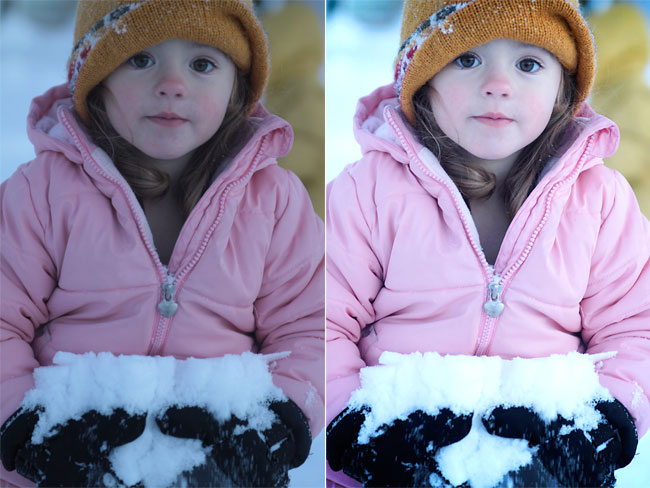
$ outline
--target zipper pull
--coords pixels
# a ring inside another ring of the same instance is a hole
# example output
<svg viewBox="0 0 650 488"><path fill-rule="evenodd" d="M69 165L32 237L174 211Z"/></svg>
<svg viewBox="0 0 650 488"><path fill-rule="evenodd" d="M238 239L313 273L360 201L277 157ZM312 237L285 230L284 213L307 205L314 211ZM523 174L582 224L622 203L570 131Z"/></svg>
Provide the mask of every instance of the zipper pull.
<svg viewBox="0 0 650 488"><path fill-rule="evenodd" d="M168 281L162 284L162 289L163 295L162 300L157 307L159 311L164 317L168 318L173 316L177 312L178 304L174 300L173 296L176 290L176 286L173 282L173 276L168 276Z"/></svg>
<svg viewBox="0 0 650 488"><path fill-rule="evenodd" d="M504 304L500 301L500 297L503 287L500 283L500 279L499 275L495 273L493 276L493 281L488 286L489 294L488 301L484 305L484 309L488 315L494 318L498 317L502 313L504 309Z"/></svg>

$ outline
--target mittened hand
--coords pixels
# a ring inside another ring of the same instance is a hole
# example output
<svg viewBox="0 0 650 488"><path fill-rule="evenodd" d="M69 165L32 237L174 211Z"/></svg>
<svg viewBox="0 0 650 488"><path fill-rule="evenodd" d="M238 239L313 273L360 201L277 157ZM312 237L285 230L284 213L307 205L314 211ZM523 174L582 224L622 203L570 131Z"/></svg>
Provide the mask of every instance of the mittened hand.
<svg viewBox="0 0 650 488"><path fill-rule="evenodd" d="M211 445L214 459L219 468L228 475L236 486L284 486L288 484L288 470L303 463L309 452L311 437L307 420L298 406L292 400L270 403L269 408L277 417L271 427L261 432L248 428L247 423L235 417L223 422L217 421L211 414L201 407L171 407L161 416L156 419L162 433L179 437L200 439L206 446Z"/></svg>
<svg viewBox="0 0 650 488"><path fill-rule="evenodd" d="M5 421L0 430L0 458L6 470L11 471L16 470L16 459L18 451L22 449L30 443L31 436L38 419L41 410L28 410L20 409Z"/></svg>
<svg viewBox="0 0 650 488"><path fill-rule="evenodd" d="M78 419L72 419L53 428L54 434L43 439L42 443L36 444L31 442L32 433L40 412L36 410L20 411L6 422L2 429L2 460L8 470L12 466L18 473L42 486L94 486L100 484L104 474L110 471L110 464L107 457L113 448L131 442L141 435L145 427L145 415L130 415L122 409L116 409L109 415L101 414L94 410L87 412ZM18 440L22 438L22 444L16 446ZM8 439L8 447L4 445Z"/></svg>
<svg viewBox="0 0 650 488"><path fill-rule="evenodd" d="M447 409L442 409L438 415L429 415L420 410L413 412L404 420L399 419L381 429L382 433L370 439L367 444L358 444L358 434L367 410L345 411L331 423L328 432L328 461L333 469L340 466L344 473L357 480L373 486L418 486L427 484L429 474L438 470L434 458L436 451L440 448L458 441L467 435L471 428L471 415L457 415ZM332 437L335 445L330 447Z"/></svg>
<svg viewBox="0 0 650 488"><path fill-rule="evenodd" d="M517 439L524 439L528 441L533 445L539 445L551 436L559 432L560 428L567 423L564 419L559 418L547 425L534 411L526 407L496 407L488 416L483 419L483 423L486 429L490 434L503 437Z"/></svg>
<svg viewBox="0 0 650 488"><path fill-rule="evenodd" d="M196 406L188 406L184 407L172 406L156 418L157 425L162 433L175 437L201 440L205 446L217 444L224 438L231 434L237 425L243 425L243 422L239 421L235 418L227 422L220 422L210 413L205 408Z"/></svg>
<svg viewBox="0 0 650 488"><path fill-rule="evenodd" d="M328 425L326 435L326 457L330 467L335 471L340 471L343 467L343 459L349 449L358 444L357 439L361 428L370 409L366 407L359 409L352 409L348 407L343 411Z"/></svg>
<svg viewBox="0 0 650 488"><path fill-rule="evenodd" d="M307 458L311 447L312 438L308 420L296 403L290 400L272 402L268 408L276 414L281 424L287 427L290 435L283 444L269 443L272 446L276 446L273 456L279 462L287 464L291 468L295 468L303 464ZM278 441L284 438L275 436ZM267 438L271 438L270 434Z"/></svg>
<svg viewBox="0 0 650 488"><path fill-rule="evenodd" d="M526 439L534 446L539 446L538 454L544 465L557 479L561 486L605 486L614 483L613 470L629 463L632 457L629 453L636 449L636 432L633 422L626 409L618 402L600 402L596 407L604 416L603 420L596 428L586 432L576 428L572 422L560 417L547 424L531 410L525 407L497 408L487 417L482 420L489 433L505 437ZM621 432L629 434L622 438ZM615 419L616 424L611 423L610 419Z"/></svg>

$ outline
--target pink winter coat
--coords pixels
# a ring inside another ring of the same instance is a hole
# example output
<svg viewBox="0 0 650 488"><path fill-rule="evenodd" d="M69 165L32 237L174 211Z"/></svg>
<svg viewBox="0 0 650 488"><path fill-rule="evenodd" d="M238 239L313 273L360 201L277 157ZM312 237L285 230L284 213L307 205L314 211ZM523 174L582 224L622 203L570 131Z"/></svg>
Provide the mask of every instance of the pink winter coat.
<svg viewBox="0 0 650 488"><path fill-rule="evenodd" d="M600 373L601 383L628 408L642 436L650 425L650 223L641 213L631 188L620 174L604 166L602 159L616 151L620 133L614 123L584 106L579 116L585 128L573 137L559 161L550 166L511 223L502 244L492 272L481 249L475 224L464 200L433 154L418 141L413 129L400 114L392 85L381 88L359 102L355 119L355 135L362 148L363 159L348 167L327 188L327 424L344 409L352 391L359 387L359 369L377 364L383 350L403 353L433 351L450 354L539 357L557 353L618 351L615 358L604 361ZM493 318L484 309L495 274L503 289L492 306L503 303L503 313ZM329 471L328 477L346 485L359 486L342 473Z"/></svg>
<svg viewBox="0 0 650 488"><path fill-rule="evenodd" d="M108 157L89 140L73 114L66 86L61 84L34 100L28 118L28 133L38 155L0 186L2 248L1 253L1 423L18 408L26 391L33 387L32 372L35 367L51 364L54 354L61 350L75 353L109 351L118 354L208 358L254 350L264 354L290 350L289 357L275 362L274 381L304 411L314 436L322 429L324 418L324 226L312 209L306 190L295 175L277 166L275 159L288 153L293 137L289 124L258 106L251 119L257 128L250 140L207 190L183 226L166 270L156 253L147 220L135 196ZM172 317L163 317L157 308L163 297L163 284L173 281L177 288L172 297L179 307ZM2 470L2 478L18 484L30 484L23 477Z"/></svg>

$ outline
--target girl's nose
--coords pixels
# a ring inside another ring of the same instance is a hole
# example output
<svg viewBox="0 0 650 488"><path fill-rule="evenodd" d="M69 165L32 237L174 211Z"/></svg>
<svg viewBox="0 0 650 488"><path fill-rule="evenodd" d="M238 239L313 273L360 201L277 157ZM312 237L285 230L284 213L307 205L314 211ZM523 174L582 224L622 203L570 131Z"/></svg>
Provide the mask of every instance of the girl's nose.
<svg viewBox="0 0 650 488"><path fill-rule="evenodd" d="M183 98L186 94L186 85L181 75L178 73L168 71L163 73L158 82L155 88L157 95L162 97L179 98Z"/></svg>
<svg viewBox="0 0 650 488"><path fill-rule="evenodd" d="M503 73L489 73L484 81L482 88L482 93L484 96L495 97L509 97L512 93L512 85L507 75Z"/></svg>

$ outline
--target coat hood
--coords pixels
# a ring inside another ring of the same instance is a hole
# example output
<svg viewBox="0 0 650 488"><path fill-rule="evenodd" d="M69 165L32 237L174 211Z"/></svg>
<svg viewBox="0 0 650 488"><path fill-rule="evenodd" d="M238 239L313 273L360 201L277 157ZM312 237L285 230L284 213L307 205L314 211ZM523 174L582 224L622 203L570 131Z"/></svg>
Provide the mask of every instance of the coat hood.
<svg viewBox="0 0 650 488"><path fill-rule="evenodd" d="M421 144L412 125L408 122L399 109L399 102L394 93L394 88L391 84L379 88L359 100L354 119L354 133L364 155L371 151L385 152L400 163L409 164L411 160L410 153L426 160L425 164L436 173L444 173L436 157ZM567 133L566 140L561 149L562 157L552 159L543 174L551 173L556 174L570 172L574 169L580 158L565 156L586 151L588 139L593 136L590 152L591 156L579 170L585 170L597 164L602 164L602 158L608 157L615 153L619 142L619 130L615 123L605 117L595 113L588 104L584 103L578 113L571 131Z"/></svg>
<svg viewBox="0 0 650 488"><path fill-rule="evenodd" d="M95 155L97 151L103 153L90 139L84 126L75 115L72 101L66 83L54 87L32 101L27 120L27 132L37 155L45 151L59 152L73 163L83 164L83 154ZM265 135L270 135L266 140L265 153L268 157L258 165L257 170L273 163L273 159L285 156L291 148L293 140L293 132L289 124L281 118L271 114L259 103L250 115L247 130L247 141L232 160L241 162L243 159L250 162L253 158L241 158L242 155L257 152ZM237 174L248 169L231 164L223 173L231 173L238 168ZM109 170L114 175L117 171L106 156L100 159L100 164L112 166Z"/></svg>

